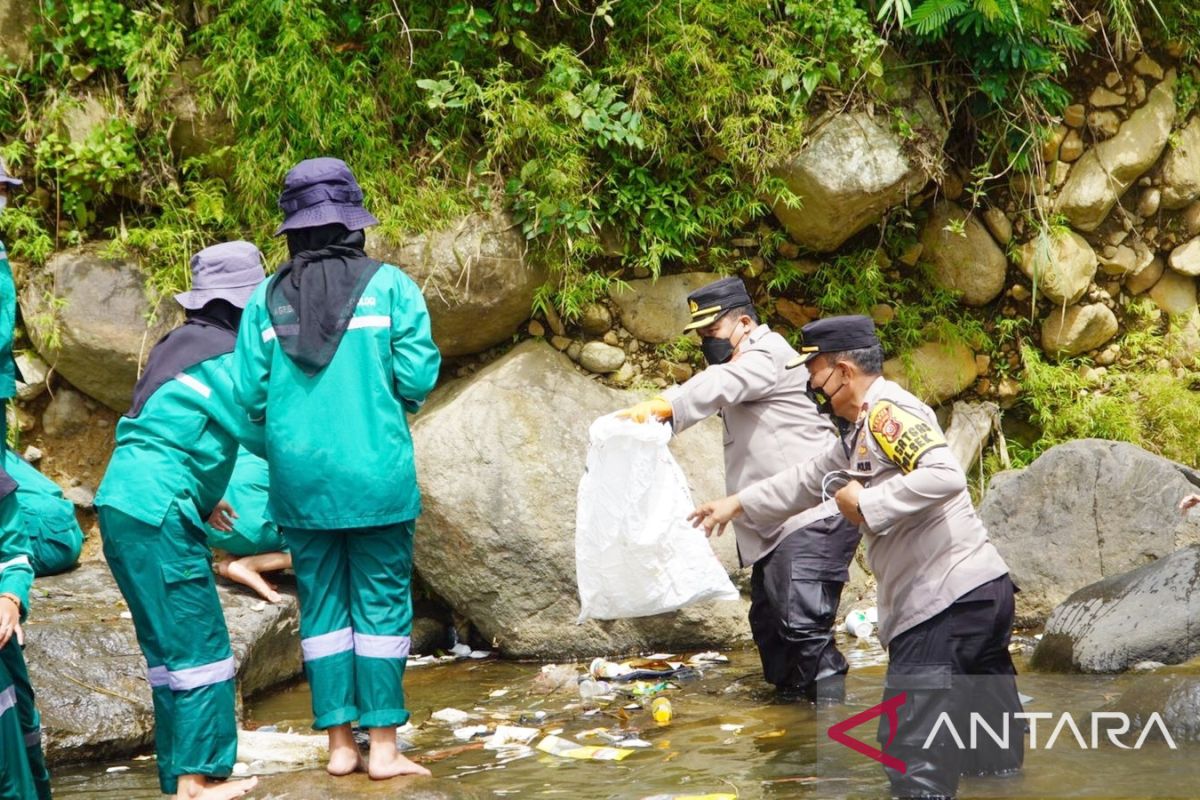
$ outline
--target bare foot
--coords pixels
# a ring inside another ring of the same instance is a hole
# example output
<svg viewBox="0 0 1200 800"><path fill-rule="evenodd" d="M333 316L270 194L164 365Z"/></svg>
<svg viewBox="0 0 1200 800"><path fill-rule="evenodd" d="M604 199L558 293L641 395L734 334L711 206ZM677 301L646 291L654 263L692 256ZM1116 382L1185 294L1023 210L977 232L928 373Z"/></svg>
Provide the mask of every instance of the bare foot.
<svg viewBox="0 0 1200 800"><path fill-rule="evenodd" d="M401 776L431 776L430 770L415 763L399 752L392 753L389 759L376 758L373 751L368 768L369 777L373 780L383 780Z"/></svg>
<svg viewBox="0 0 1200 800"><path fill-rule="evenodd" d="M245 795L253 789L258 783L257 777L211 784L202 776L180 776L177 796L177 800L231 800Z"/></svg>
<svg viewBox="0 0 1200 800"><path fill-rule="evenodd" d="M229 579L247 586L255 591L270 603L277 604L281 602L282 598L262 577L259 573L246 563L248 559L239 559L228 564L222 574Z"/></svg>
<svg viewBox="0 0 1200 800"><path fill-rule="evenodd" d="M342 725L327 729L330 757L326 769L329 774L339 777L348 775L357 771L366 771L366 765L354 739L349 725Z"/></svg>

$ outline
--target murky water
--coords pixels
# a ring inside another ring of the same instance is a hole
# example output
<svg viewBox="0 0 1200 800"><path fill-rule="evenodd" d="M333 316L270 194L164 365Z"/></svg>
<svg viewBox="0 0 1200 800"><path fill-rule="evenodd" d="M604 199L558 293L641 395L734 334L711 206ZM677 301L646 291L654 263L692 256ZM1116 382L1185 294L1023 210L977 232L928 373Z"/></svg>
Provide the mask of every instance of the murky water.
<svg viewBox="0 0 1200 800"><path fill-rule="evenodd" d="M874 762L827 739L827 726L879 702L886 659L877 645L843 641L852 665L846 706L818 712L806 704L780 703L760 678L756 654L751 650L728 653L731 663L702 669L701 675L668 692L676 715L669 725L659 727L645 710L621 711L628 698L586 714L574 693L539 694L532 683L541 665L496 661L459 663L410 669L406 683L414 725L410 755L437 753L443 757L430 765L438 779L498 797L556 797L636 800L656 795L699 795L724 792L743 798L883 798L888 795L881 769ZM1068 734L1051 750L1043 749L1049 730L1041 729L1042 749L1028 749L1024 775L1010 779L965 779L961 797L1085 798L1200 797L1200 746L1178 742L1178 751L1150 741L1140 750L1123 750L1113 745L1084 749ZM608 745L599 731L640 737L651 745L618 762L577 761L530 750L520 754L462 748L449 726L429 719L431 712L448 706L478 715L480 723L503 722L560 731L560 736L585 744ZM1026 710L1085 715L1114 698L1134 679L1130 676L1061 676L1024 673L1019 681L1022 693L1032 696ZM54 778L57 798L158 798L152 760L59 770ZM249 728L268 724L309 733L308 688L300 684L254 703L246 709ZM852 734L870 743L874 729L870 723ZM109 767L128 767L123 772L107 773Z"/></svg>

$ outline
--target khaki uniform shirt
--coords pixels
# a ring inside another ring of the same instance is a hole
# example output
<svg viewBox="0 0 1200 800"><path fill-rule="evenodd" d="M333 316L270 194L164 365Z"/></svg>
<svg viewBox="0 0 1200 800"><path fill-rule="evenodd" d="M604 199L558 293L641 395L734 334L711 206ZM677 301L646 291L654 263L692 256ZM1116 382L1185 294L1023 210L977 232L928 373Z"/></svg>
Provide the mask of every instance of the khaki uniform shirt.
<svg viewBox="0 0 1200 800"><path fill-rule="evenodd" d="M758 527L821 502L823 481L844 469L863 474L858 478L866 487L859 496L869 565L878 581L879 640L886 646L892 638L938 614L970 590L1008 573L1007 566L988 538L987 531L970 502L965 474L947 446L931 409L895 383L879 378L870 386L859 422L847 431L843 439L821 455L738 493L746 518ZM830 484L829 495L845 484L843 480Z"/></svg>
<svg viewBox="0 0 1200 800"><path fill-rule="evenodd" d="M724 454L727 492L731 494L799 462L803 463L837 443L836 428L828 417L817 412L815 405L805 393L809 373L804 367L786 371L785 366L797 353L781 335L760 324L749 334L735 361L710 366L682 385L663 393L673 408L673 428L678 433L714 414L720 414L724 424ZM775 549L784 536L815 521L837 513L835 505L808 514L784 515L769 522L741 521L735 527L740 561L743 566L755 563ZM812 552L813 579L847 580L844 575L849 559L843 555ZM841 549L838 542L828 542L833 549ZM831 557L841 565L827 564Z"/></svg>

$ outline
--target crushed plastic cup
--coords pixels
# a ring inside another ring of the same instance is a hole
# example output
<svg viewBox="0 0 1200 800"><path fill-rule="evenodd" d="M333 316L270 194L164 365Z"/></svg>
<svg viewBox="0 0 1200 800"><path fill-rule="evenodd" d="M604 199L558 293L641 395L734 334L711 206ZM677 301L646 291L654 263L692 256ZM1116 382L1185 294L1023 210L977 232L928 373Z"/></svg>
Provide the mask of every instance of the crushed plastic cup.
<svg viewBox="0 0 1200 800"><path fill-rule="evenodd" d="M593 702L612 693L611 685L604 681L596 681L589 678L586 678L579 682L579 693L582 701L586 704Z"/></svg>
<svg viewBox="0 0 1200 800"><path fill-rule="evenodd" d="M869 619L867 612L860 610L852 610L847 615L844 624L845 631L860 639L864 639L870 637L874 630L874 626Z"/></svg>
<svg viewBox="0 0 1200 800"><path fill-rule="evenodd" d="M673 710L669 699L665 697L656 697L651 704L651 713L654 720L661 725L665 725L670 723L673 715Z"/></svg>

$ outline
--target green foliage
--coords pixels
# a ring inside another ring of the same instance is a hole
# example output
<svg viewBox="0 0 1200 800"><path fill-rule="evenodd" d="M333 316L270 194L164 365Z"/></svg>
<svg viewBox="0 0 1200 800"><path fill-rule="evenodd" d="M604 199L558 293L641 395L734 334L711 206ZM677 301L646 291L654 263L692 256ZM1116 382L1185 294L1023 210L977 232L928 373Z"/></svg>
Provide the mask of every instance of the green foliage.
<svg viewBox="0 0 1200 800"><path fill-rule="evenodd" d="M77 228L84 229L96 219L95 200L111 195L121 182L131 178L139 172L140 162L135 141L136 131L130 123L121 119L111 119L93 130L84 142L72 142L63 134L51 132L39 141L35 151L36 167L39 172L51 176L57 189L62 213L73 219Z"/></svg>

